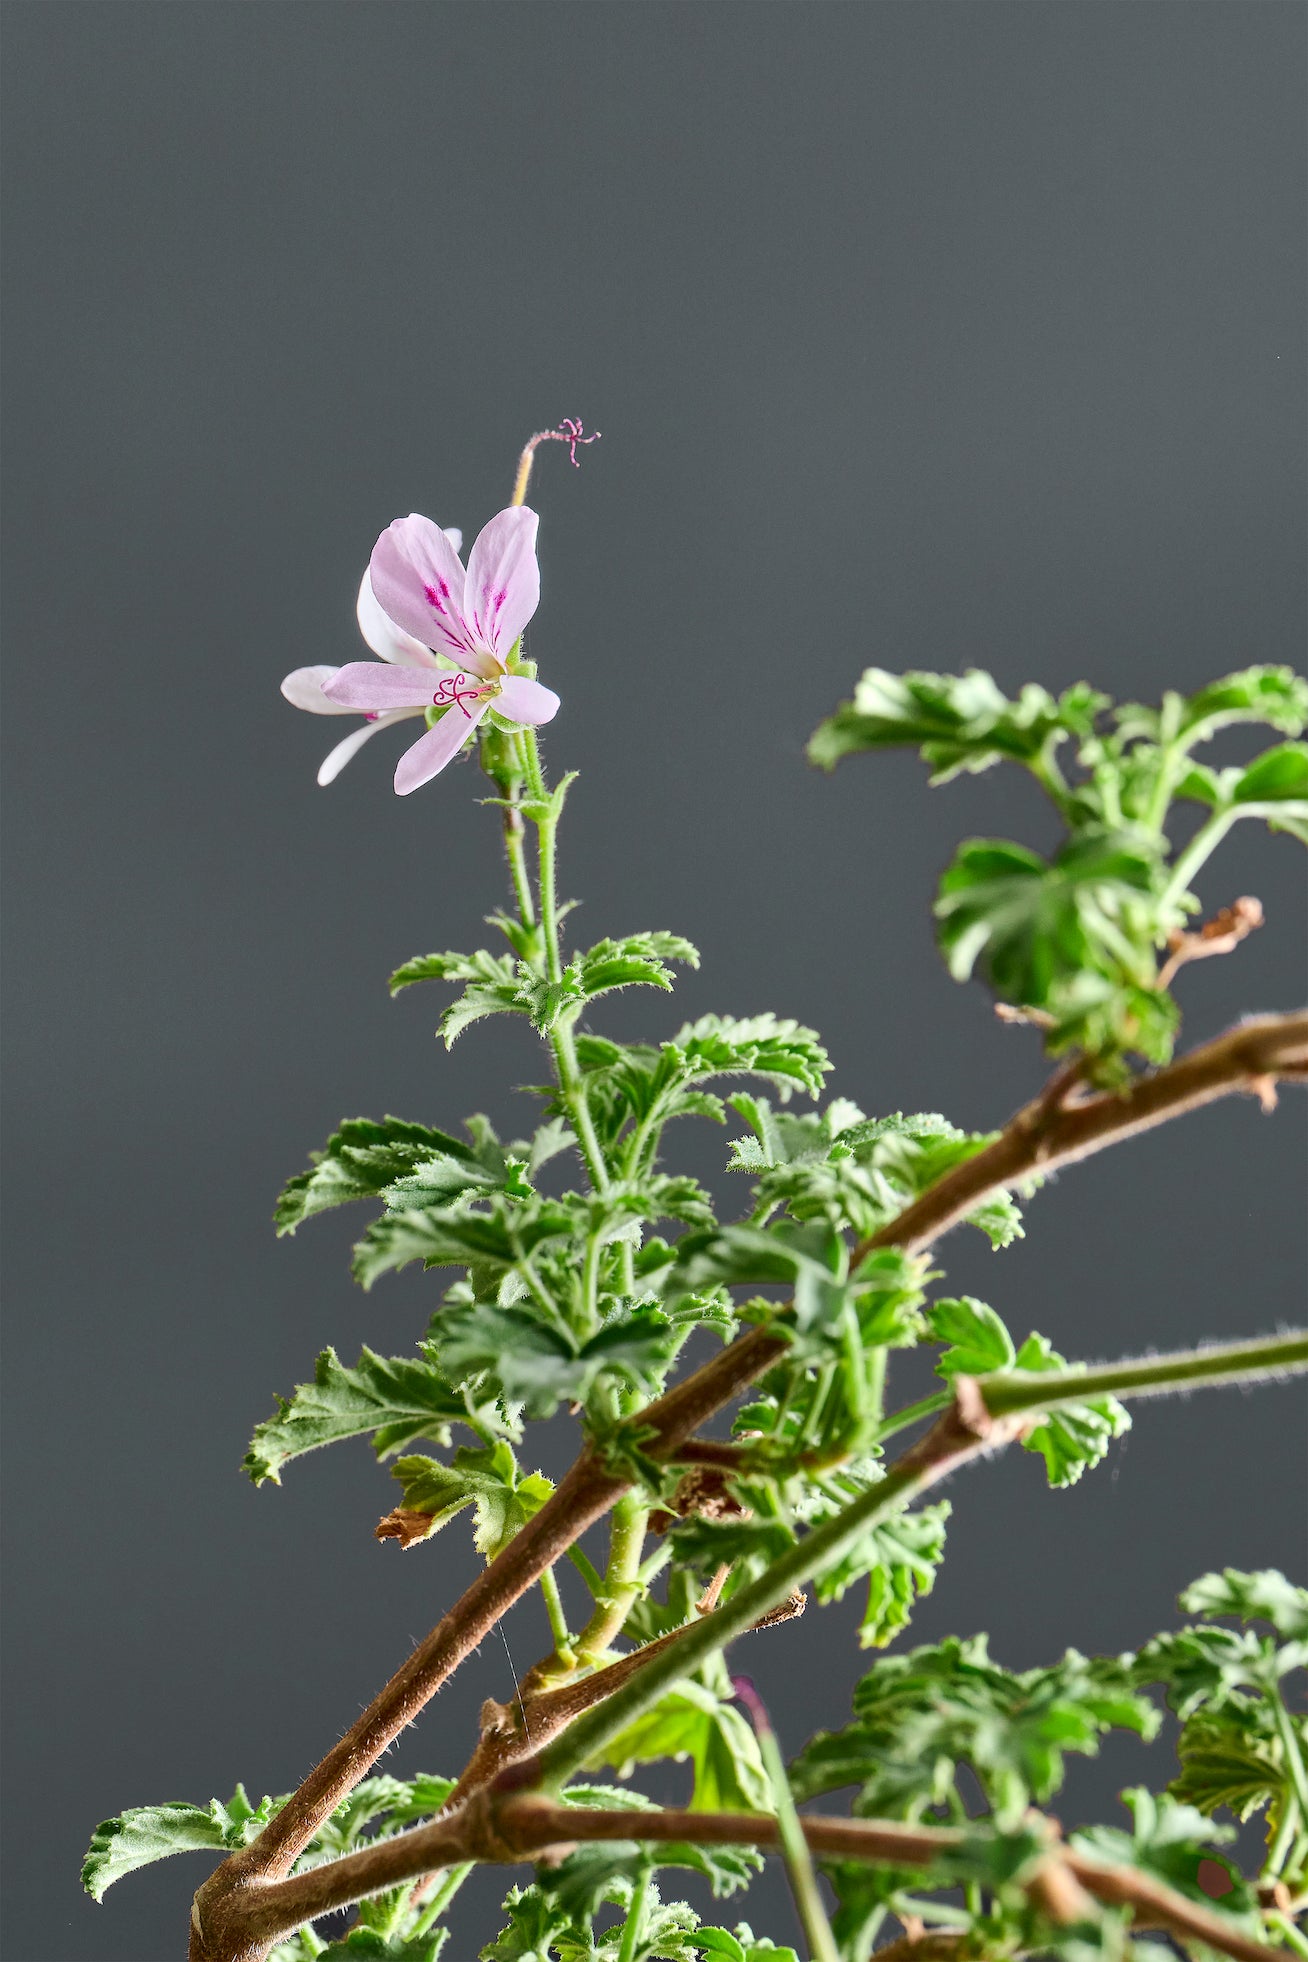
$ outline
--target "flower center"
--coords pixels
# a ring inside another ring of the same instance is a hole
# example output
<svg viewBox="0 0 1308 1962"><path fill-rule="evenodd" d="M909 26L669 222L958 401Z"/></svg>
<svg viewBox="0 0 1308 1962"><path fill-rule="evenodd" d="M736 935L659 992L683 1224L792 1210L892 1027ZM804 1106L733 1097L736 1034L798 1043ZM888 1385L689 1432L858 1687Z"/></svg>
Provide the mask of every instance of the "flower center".
<svg viewBox="0 0 1308 1962"><path fill-rule="evenodd" d="M494 683L474 687L470 684L476 679L461 671L455 674L442 677L437 684L433 699L433 705L443 707L458 706L468 720L472 719L467 703L477 703L498 691Z"/></svg>

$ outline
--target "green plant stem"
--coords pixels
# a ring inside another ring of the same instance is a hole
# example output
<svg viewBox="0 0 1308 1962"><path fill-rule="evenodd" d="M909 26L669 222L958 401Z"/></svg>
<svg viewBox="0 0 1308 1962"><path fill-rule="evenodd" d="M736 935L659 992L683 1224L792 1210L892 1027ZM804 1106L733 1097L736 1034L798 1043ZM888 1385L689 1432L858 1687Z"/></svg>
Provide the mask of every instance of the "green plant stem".
<svg viewBox="0 0 1308 1962"><path fill-rule="evenodd" d="M596 1609L574 1644L578 1667L591 1667L606 1654L622 1627L640 1588L640 1567L650 1508L638 1494L628 1493L613 1509L609 1556L603 1582L603 1591L597 1598Z"/></svg>
<svg viewBox="0 0 1308 1962"><path fill-rule="evenodd" d="M1294 1842L1301 1815L1296 1799L1291 1795L1287 1800L1275 1835L1268 1849L1260 1877L1273 1880L1279 1877L1286 1862L1286 1856Z"/></svg>
<svg viewBox="0 0 1308 1962"><path fill-rule="evenodd" d="M473 1869L473 1862L467 1862L449 1869L437 1888L424 1912L411 1931L410 1939L415 1939L427 1933L444 1912Z"/></svg>
<svg viewBox="0 0 1308 1962"><path fill-rule="evenodd" d="M648 1859L639 1868L633 1887L632 1897L628 1907L617 1962L634 1962L643 1932L646 1906L655 1864Z"/></svg>
<svg viewBox="0 0 1308 1962"><path fill-rule="evenodd" d="M1054 1377L1023 1372L979 1379L977 1386L992 1417L1047 1410L1115 1393L1143 1396L1162 1394L1181 1386L1216 1386L1237 1381L1250 1382L1308 1368L1308 1330L1298 1330L1246 1343L1218 1345L1152 1358L1141 1358L1065 1373L1054 1391ZM1042 1382L1050 1388L1042 1392Z"/></svg>
<svg viewBox="0 0 1308 1962"><path fill-rule="evenodd" d="M557 1581L553 1568L549 1568L541 1575L539 1583L553 1637L555 1654L561 1664L569 1670L576 1666L576 1656L572 1645Z"/></svg>
<svg viewBox="0 0 1308 1962"><path fill-rule="evenodd" d="M783 1861L812 1962L841 1962L821 1896L813 1863L791 1792L786 1767L775 1732L761 1699L749 1679L739 1678L732 1683L752 1719L763 1762L770 1781Z"/></svg>
<svg viewBox="0 0 1308 1962"><path fill-rule="evenodd" d="M870 1440L871 1444L879 1444L913 1426L927 1417L936 1415L950 1404L951 1398L949 1391L941 1391L893 1413L880 1424Z"/></svg>
<svg viewBox="0 0 1308 1962"><path fill-rule="evenodd" d="M1178 904L1181 896L1240 814L1238 810L1231 808L1217 812L1205 822L1176 860L1169 881L1159 902L1159 914L1165 916L1168 910Z"/></svg>
<svg viewBox="0 0 1308 1962"><path fill-rule="evenodd" d="M1301 1957L1308 1958L1308 1939L1289 1915L1273 1910L1267 1917L1268 1922L1277 1929L1289 1949Z"/></svg>
<svg viewBox="0 0 1308 1962"><path fill-rule="evenodd" d="M1308 1774L1290 1713L1278 1688L1273 1688L1270 1700L1272 1705L1274 1719L1285 1759L1287 1773L1300 1819L1308 1821Z"/></svg>

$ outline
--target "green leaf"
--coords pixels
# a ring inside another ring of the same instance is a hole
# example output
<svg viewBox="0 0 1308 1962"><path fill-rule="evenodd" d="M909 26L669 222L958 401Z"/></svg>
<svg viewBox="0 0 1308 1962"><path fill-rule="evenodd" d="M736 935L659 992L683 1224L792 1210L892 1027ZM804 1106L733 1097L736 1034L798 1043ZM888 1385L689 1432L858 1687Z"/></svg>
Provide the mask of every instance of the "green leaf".
<svg viewBox="0 0 1308 1962"><path fill-rule="evenodd" d="M1160 1634L1143 1647L1136 1659L1137 1681L1164 1685L1169 1704L1184 1721L1205 1703L1223 1705L1246 1689L1263 1695L1285 1672L1308 1665L1308 1645L1293 1640L1279 1649L1273 1640L1249 1632L1202 1625Z"/></svg>
<svg viewBox="0 0 1308 1962"><path fill-rule="evenodd" d="M1058 989L1087 969L1113 978L1148 979L1153 965L1147 937L1131 941L1131 908L1154 894L1158 871L1156 859L1134 836L1107 832L1076 835L1050 864L1020 845L994 840L965 841L941 880L935 908L940 945L954 980L967 980L978 963L1001 1000L1026 1007L1043 1007L1056 1000ZM1132 967L1124 971L1121 951L1124 935L1132 951Z"/></svg>
<svg viewBox="0 0 1308 1962"><path fill-rule="evenodd" d="M566 1331L545 1325L524 1310L475 1303L445 1311L438 1319L433 1345L444 1374L461 1384L497 1385L508 1403L523 1405L530 1416L549 1416L560 1402L584 1402L601 1375L611 1375L650 1396L655 1395L680 1342L681 1330L667 1315L649 1305L617 1310L595 1335L580 1345Z"/></svg>
<svg viewBox="0 0 1308 1962"><path fill-rule="evenodd" d="M1235 672L1199 691L1186 702L1181 720L1181 732L1196 740L1205 740L1221 727L1240 722L1263 722L1291 736L1298 735L1308 723L1308 684L1287 666L1262 665Z"/></svg>
<svg viewBox="0 0 1308 1962"><path fill-rule="evenodd" d="M1261 803L1293 800L1308 807L1308 744L1288 742L1263 752L1245 769L1235 784L1233 801L1240 803Z"/></svg>
<svg viewBox="0 0 1308 1962"><path fill-rule="evenodd" d="M833 1323L844 1305L847 1250L838 1234L823 1223L798 1225L784 1221L764 1229L742 1224L687 1234L677 1246L677 1258L664 1290L670 1302L717 1286L779 1284L791 1289L796 1324L801 1331Z"/></svg>
<svg viewBox="0 0 1308 1962"><path fill-rule="evenodd" d="M1031 1801L1043 1802L1061 1787L1066 1753L1094 1754L1106 1728L1126 1728L1148 1738L1158 1729L1158 1711L1134 1689L1126 1661L1087 1657L1071 1650L1053 1667L1012 1674L991 1661L983 1635L962 1643L956 1639L879 1661L854 1691L855 1721L842 1732L816 1736L791 1768L796 1797L802 1800L856 1781L863 1787L856 1811L914 1818L927 1806L945 1801L962 1762L970 1766L1002 1821L1015 1821Z"/></svg>
<svg viewBox="0 0 1308 1962"><path fill-rule="evenodd" d="M439 1928L419 1936L385 1936L373 1928L358 1927L349 1931L342 1940L321 1951L320 1962L437 1962L451 1931L447 1928Z"/></svg>
<svg viewBox="0 0 1308 1962"><path fill-rule="evenodd" d="M1209 1617L1230 1616L1245 1620L1266 1620L1284 1637L1308 1641L1308 1589L1296 1586L1277 1570L1242 1571L1228 1568L1220 1574L1211 1573L1197 1580L1180 1595L1179 1605L1184 1612Z"/></svg>
<svg viewBox="0 0 1308 1962"><path fill-rule="evenodd" d="M129 1873L158 1860L187 1850L234 1850L250 1843L258 1834L279 1803L265 1797L257 1808L251 1806L242 1785L237 1786L231 1801L211 1800L206 1808L178 1802L129 1809L101 1823L94 1832L81 1872L82 1887L98 1902L110 1886Z"/></svg>
<svg viewBox="0 0 1308 1962"><path fill-rule="evenodd" d="M379 1122L362 1118L345 1121L320 1152L313 1153L309 1170L290 1179L278 1202L275 1218L279 1234L292 1233L305 1219L342 1203L377 1196L421 1166L430 1168L429 1177L441 1180L440 1190L447 1196L498 1182L469 1147L443 1132L388 1116Z"/></svg>
<svg viewBox="0 0 1308 1962"><path fill-rule="evenodd" d="M748 1924L738 1923L733 1933L724 1929L700 1927L694 1941L704 1957L721 1958L721 1962L798 1962L796 1951L788 1947L778 1947L768 1938L756 1938Z"/></svg>
<svg viewBox="0 0 1308 1962"><path fill-rule="evenodd" d="M547 1241L573 1238L579 1227L576 1212L563 1202L536 1198L520 1202L494 1195L482 1211L472 1211L470 1204L416 1207L388 1214L373 1222L355 1249L353 1272L362 1286L369 1289L380 1276L420 1259L427 1266L484 1266L498 1273L516 1267Z"/></svg>
<svg viewBox="0 0 1308 1962"><path fill-rule="evenodd" d="M474 1544L490 1563L553 1494L553 1483L538 1472L522 1476L511 1448L504 1440L483 1449L462 1447L448 1466L423 1455L404 1456L394 1465L393 1476L400 1482L403 1494L396 1534L406 1546L431 1536L468 1504L474 1505ZM417 1523L423 1515L431 1520L424 1532Z"/></svg>
<svg viewBox="0 0 1308 1962"><path fill-rule="evenodd" d="M756 1217L780 1204L801 1221L819 1217L862 1238L879 1229L939 1178L987 1146L995 1134L967 1134L936 1113L866 1120L856 1106L838 1099L821 1114L774 1112L766 1100L738 1094L729 1101L754 1130L754 1137L734 1141L728 1169L758 1174ZM1009 1195L1000 1193L966 1215L969 1223L983 1230L996 1248L1022 1236L1021 1213Z"/></svg>
<svg viewBox="0 0 1308 1962"><path fill-rule="evenodd" d="M1122 1799L1132 1814L1133 1826L1130 1832L1100 1825L1071 1835L1072 1847L1117 1865L1128 1865L1146 1873L1193 1900L1245 1926L1249 1933L1261 1937L1263 1930L1254 1895L1238 1869L1213 1849L1235 1837L1233 1828L1215 1826L1199 1812L1167 1795L1155 1796L1140 1786L1121 1793ZM1230 1884L1223 1893L1200 1883L1200 1866L1218 1870Z"/></svg>
<svg viewBox="0 0 1308 1962"><path fill-rule="evenodd" d="M1289 1788L1284 1767L1283 1750L1268 1701L1232 1697L1215 1709L1200 1708L1184 1724L1177 1748L1182 1770L1169 1787L1172 1796L1208 1815L1223 1805L1242 1822L1269 1803L1282 1804ZM1308 1750L1308 1722L1298 1718L1296 1725Z"/></svg>
<svg viewBox="0 0 1308 1962"><path fill-rule="evenodd" d="M1043 1456L1050 1485L1058 1489L1076 1483L1085 1470L1102 1461L1112 1439L1132 1427L1129 1412L1116 1398L1109 1396L1071 1405L1045 1415L1022 1440L1023 1448ZM1033 1332L1019 1350L1014 1361L1014 1369L1036 1374L1073 1368L1042 1336Z"/></svg>
<svg viewBox="0 0 1308 1962"><path fill-rule="evenodd" d="M748 1074L770 1080L786 1092L796 1087L817 1096L831 1066L829 1056L815 1032L792 1020L766 1014L744 1019L707 1015L683 1027L664 1049L677 1051L677 1068L684 1081L702 1081L723 1075Z"/></svg>
<svg viewBox="0 0 1308 1962"><path fill-rule="evenodd" d="M466 1401L454 1394L430 1364L413 1358L381 1358L365 1346L353 1370L341 1364L334 1349L328 1347L318 1356L313 1384L298 1386L289 1401L279 1397L277 1415L257 1427L242 1467L257 1486L268 1478L280 1483L280 1469L288 1460L340 1439L371 1433L379 1459L419 1438L447 1446L452 1421L471 1421Z"/></svg>
<svg viewBox="0 0 1308 1962"><path fill-rule="evenodd" d="M917 1598L930 1593L945 1550L945 1529L952 1507L945 1501L913 1512L895 1515L874 1525L863 1539L833 1567L824 1571L816 1581L816 1593L822 1602L841 1598L848 1587L866 1576L869 1582L867 1602L858 1634L861 1648L884 1647L907 1625Z"/></svg>
<svg viewBox="0 0 1308 1962"><path fill-rule="evenodd" d="M900 676L872 667L861 676L853 698L819 726L808 746L809 760L830 770L846 754L903 745L915 745L934 772L933 782L944 782L962 770L978 772L1005 758L1030 765L1046 747L1070 734L1085 738L1109 699L1079 684L1057 701L1036 683L1027 685L1016 702L1006 698L986 671L972 670L960 677L915 671Z"/></svg>
<svg viewBox="0 0 1308 1962"><path fill-rule="evenodd" d="M687 940L670 932L658 931L601 941L571 962L583 1000L590 999L615 989L633 985L648 985L670 991L674 984L674 978L667 962L676 961L697 969L700 963L699 951Z"/></svg>
<svg viewBox="0 0 1308 1962"><path fill-rule="evenodd" d="M982 1376L1010 1369L1014 1365L1016 1352L1009 1333L997 1313L981 1300L968 1296L962 1298L937 1300L926 1312L931 1339L952 1344L936 1361L936 1373L951 1381L957 1375Z"/></svg>
<svg viewBox="0 0 1308 1962"><path fill-rule="evenodd" d="M701 1811L768 1811L772 1805L771 1788L752 1726L735 1706L694 1680L686 1679L610 1741L590 1762L590 1768L612 1767L626 1778L636 1764L672 1759L691 1762L695 1774L691 1809Z"/></svg>

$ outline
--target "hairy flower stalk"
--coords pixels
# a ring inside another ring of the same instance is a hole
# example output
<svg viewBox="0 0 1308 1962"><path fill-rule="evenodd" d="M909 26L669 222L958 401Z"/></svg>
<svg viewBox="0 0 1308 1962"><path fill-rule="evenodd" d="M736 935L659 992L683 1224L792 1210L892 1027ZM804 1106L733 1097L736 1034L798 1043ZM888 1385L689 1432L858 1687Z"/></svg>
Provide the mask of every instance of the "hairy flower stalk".
<svg viewBox="0 0 1308 1962"><path fill-rule="evenodd" d="M295 670L282 689L300 708L368 718L322 765L324 783L378 730L404 719L424 725L395 773L405 795L475 746L500 814L512 911L493 916L508 949L416 956L391 984L454 983L445 1041L489 1014L519 1016L543 1041L550 1078L533 1135L507 1143L474 1119L467 1138L399 1118L349 1120L282 1193L281 1231L348 1200L381 1204L355 1251L364 1287L410 1261L454 1272L415 1355L320 1356L314 1374L256 1430L246 1468L261 1483L313 1448L367 1434L402 1488L378 1532L414 1549L466 1511L487 1566L292 1795L135 1809L98 1829L84 1876L93 1894L163 1852L209 1847L226 1856L195 1895L190 1962L434 1962L450 1901L474 1865L533 1863L487 1962L784 1962L787 1955L664 1897L677 1866L698 1870L721 1896L747 1883L760 1848L782 1853L815 1962L885 1962L1031 1954L1122 1962L1127 1928L1155 1927L1245 1961L1308 1942L1298 1926L1308 1899L1308 1737L1286 1685L1308 1654L1308 1594L1271 1571L1206 1576L1181 1601L1197 1621L1111 1659L1070 1654L1042 1671L1006 1672L976 1636L874 1659L844 1730L812 1739L787 1770L756 1697L745 1721L722 1663L728 1647L860 1585L867 1593L861 1640L874 1653L897 1641L944 1555L948 1506L925 1499L956 1471L1008 1445L1034 1454L1056 1488L1093 1469L1129 1422L1125 1401L1308 1371L1308 1333L1296 1331L1087 1366L1065 1361L1038 1332L1018 1341L989 1304L946 1296L923 1256L962 1223L1003 1246L1021 1232L1017 1202L1052 1171L1214 1100L1243 1092L1272 1110L1278 1083L1308 1078L1308 1014L1261 1015L1172 1059L1187 961L1237 951L1263 911L1246 897L1197 934L1183 931L1193 869L1242 816L1308 839L1308 687L1282 668L1249 669L1152 712L1077 687L1057 700L1033 684L1012 702L985 675L896 677L874 668L812 741L815 761L909 743L945 778L1001 761L1032 771L1068 829L1050 860L1006 841L969 841L944 877L936 908L942 952L957 978L983 977L1010 1019L1039 1031L1056 1064L1048 1086L993 1136L970 1136L936 1115L867 1117L845 1098L808 1113L830 1065L814 1032L774 1015L704 1016L657 1044L615 1043L597 1031L600 998L614 987L672 987L671 962L698 960L688 943L663 929L577 947L558 887L558 835L572 776L548 780L537 732L560 707L523 650L540 598L536 515L524 503L537 448L595 441L572 420L527 442L510 504L481 531L463 567L459 537L413 515L381 534L358 597L358 624L377 661ZM553 1643L504 1703L486 1704L477 1745L458 1777L379 1778L376 1764L462 1662L530 1589L539 1587ZM1179 1770L1164 1790L1124 1793L1133 1821L1062 1838L1041 1809L1060 1787L1065 1759L1114 1727L1152 1736L1160 1695L1180 1719ZM672 1119L725 1116L724 1090L748 1132L730 1150L753 1187L739 1218L723 1219L702 1187L662 1164ZM557 1487L530 1466L531 1425L562 1405L580 1420L579 1456ZM1268 1853L1255 1888L1220 1852L1220 1811L1268 1816ZM1213 733L1242 720L1281 737L1250 765L1221 773L1196 760ZM660 1812L624 1781L668 1757L690 1765L690 1805ZM942 1389L896 1403L898 1349L930 1346ZM1192 846L1172 855L1167 815L1179 794L1212 807ZM843 1820L796 1807L853 1784L860 1817ZM354 1904L350 1936L328 1943L310 1924ZM682 1361L697 1330L719 1345L693 1368ZM577 1543L608 1514L606 1555ZM748 1391L729 1436L703 1434ZM828 1922L813 1860L838 1902Z"/></svg>

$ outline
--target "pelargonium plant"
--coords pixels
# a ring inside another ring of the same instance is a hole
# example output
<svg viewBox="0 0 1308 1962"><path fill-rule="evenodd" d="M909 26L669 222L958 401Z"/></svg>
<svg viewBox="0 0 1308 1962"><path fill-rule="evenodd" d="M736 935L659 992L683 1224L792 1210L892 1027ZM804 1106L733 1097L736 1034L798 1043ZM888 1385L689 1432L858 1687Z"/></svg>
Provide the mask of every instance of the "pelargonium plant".
<svg viewBox="0 0 1308 1962"><path fill-rule="evenodd" d="M1308 1660L1308 1592L1273 1571L1208 1573L1181 1595L1182 1623L1121 1656L1066 1655L1019 1674L991 1659L983 1633L912 1648L903 1633L944 1557L949 1505L932 1490L1008 1447L1036 1454L1052 1487L1068 1486L1109 1456L1133 1400L1308 1369L1308 1331L1107 1362L1069 1360L980 1300L943 1293L944 1236L966 1224L1004 1248L1049 1173L1223 1096L1251 1092L1272 1112L1280 1081L1308 1076L1308 1013L1263 1014L1174 1059L1185 965L1232 949L1262 918L1247 897L1202 922L1192 881L1235 823L1251 818L1308 842L1308 684L1283 667L1252 667L1154 707L1114 703L1090 686L1005 696L989 675L869 672L809 743L815 764L896 746L917 747L938 782L1003 763L1031 772L1054 806L1064 839L1049 858L1005 839L964 842L934 901L940 948L956 978L979 977L1054 1059L1047 1086L994 1133L969 1134L938 1114L867 1113L846 1095L825 1101L829 1060L815 1032L773 1014L705 1015L662 1040L623 1042L603 1033L601 998L617 988L667 988L696 949L665 929L574 944L556 889L556 851L572 775L547 778L537 733L559 707L525 653L539 592L535 515L524 502L538 436L525 451L513 497L460 560L458 535L413 515L382 532L359 594L359 626L375 660L297 670L282 689L301 709L366 717L323 764L324 782L366 741L400 719L423 725L398 762L396 791L463 799L467 776L441 774L466 751L489 781L509 874L494 948L418 955L390 983L445 986L444 1041L493 1015L525 1018L543 1046L536 1126L506 1143L479 1117L460 1136L419 1119L350 1118L284 1189L275 1217L282 1233L346 1202L372 1207L353 1265L364 1289L419 1261L440 1291L416 1354L319 1355L312 1376L255 1429L245 1468L258 1485L319 1446L367 1435L399 1487L376 1532L417 1548L468 1510L485 1569L291 1795L134 1807L95 1830L83 1876L91 1895L164 1854L206 1848L224 1856L194 1897L191 1962L435 1962L451 1900L479 1862L517 1869L482 1962L797 1962L794 1951L665 1897L687 1870L724 1900L745 1888L769 1852L782 1859L813 1962L968 1962L1033 1954L1126 1962L1159 1934L1196 1958L1308 1954L1308 1734L1291 1683ZM787 1765L754 1687L728 1670L771 1625L863 1588L861 1642L873 1654L843 1729L814 1736ZM504 1704L487 1703L468 1764L402 1780L375 1769L389 1745L529 1589L539 1590L554 1641ZM1070 1753L1091 1753L1112 1729L1153 1737L1166 1706L1179 1721L1178 1762L1161 1764L1116 1822L1065 1832L1048 1812ZM748 1194L731 1218L669 1160L684 1119L736 1126L727 1159ZM533 1426L563 1407L576 1419L576 1462L556 1486L533 1466ZM1269 727L1275 739L1247 766L1219 770L1202 759L1208 739L1235 722ZM688 1760L686 1804L662 1808L640 1794L641 1766ZM896 1391L904 1351L931 1355L939 1389L906 1405ZM1249 1872L1222 1849L1256 1816L1265 1832ZM847 1814L809 1804L853 1787Z"/></svg>

